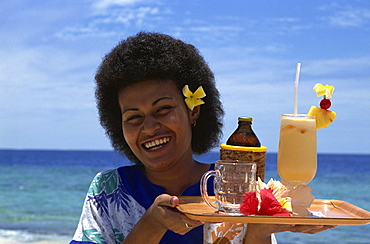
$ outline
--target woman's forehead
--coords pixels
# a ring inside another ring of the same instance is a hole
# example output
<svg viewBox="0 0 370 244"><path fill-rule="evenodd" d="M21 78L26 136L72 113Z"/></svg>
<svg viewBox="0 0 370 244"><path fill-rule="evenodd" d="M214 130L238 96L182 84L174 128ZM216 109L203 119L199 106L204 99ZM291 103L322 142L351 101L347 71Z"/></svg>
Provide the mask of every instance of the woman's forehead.
<svg viewBox="0 0 370 244"><path fill-rule="evenodd" d="M174 82L169 80L162 81L154 80L147 80L149 81L144 81L133 84L128 86L124 88L119 92L119 96L120 104L124 103L149 102L151 103L164 98L169 98L174 99L183 98L180 92L177 88Z"/></svg>

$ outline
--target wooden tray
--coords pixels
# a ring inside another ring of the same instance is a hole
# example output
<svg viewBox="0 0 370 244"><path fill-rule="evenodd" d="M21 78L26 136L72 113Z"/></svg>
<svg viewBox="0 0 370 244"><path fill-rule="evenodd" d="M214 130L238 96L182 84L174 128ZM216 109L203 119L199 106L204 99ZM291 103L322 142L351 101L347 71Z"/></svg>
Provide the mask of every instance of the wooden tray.
<svg viewBox="0 0 370 244"><path fill-rule="evenodd" d="M203 201L202 197L190 196L179 197L180 202L177 208L178 210L186 215L191 219L207 222L225 222L248 223L288 224L319 225L362 225L370 223L370 212L353 205L347 202L336 200L315 199L311 205L309 211L321 217L299 217L301 216L287 217L261 216L231 215L216 212L216 210L210 207ZM214 201L214 197L210 197L210 201Z"/></svg>

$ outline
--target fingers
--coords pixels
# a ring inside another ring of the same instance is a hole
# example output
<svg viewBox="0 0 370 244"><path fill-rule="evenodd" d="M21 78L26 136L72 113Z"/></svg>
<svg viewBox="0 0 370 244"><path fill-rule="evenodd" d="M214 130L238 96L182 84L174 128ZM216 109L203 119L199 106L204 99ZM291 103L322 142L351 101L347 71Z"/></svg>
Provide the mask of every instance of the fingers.
<svg viewBox="0 0 370 244"><path fill-rule="evenodd" d="M315 234L323 231L337 227L336 225L289 225L280 225L282 229L285 229L287 231L299 233Z"/></svg>
<svg viewBox="0 0 370 244"><path fill-rule="evenodd" d="M336 225L322 225L320 226L316 226L316 228L309 229L303 233L311 234L314 234L330 229L337 227Z"/></svg>
<svg viewBox="0 0 370 244"><path fill-rule="evenodd" d="M157 213L157 219L165 228L173 231L174 232L182 235L190 231L194 228L204 224L203 222L190 219L185 215L180 212L175 208L179 202L179 198L175 196L171 196L167 194L162 194L156 198L153 204L157 206L159 215Z"/></svg>
<svg viewBox="0 0 370 244"><path fill-rule="evenodd" d="M176 233L183 235L184 234L185 234L195 228L204 224L204 222L198 221L194 221L190 219L187 219L189 220L184 221L183 225L185 226L181 228L179 232ZM190 222L192 223L189 223Z"/></svg>
<svg viewBox="0 0 370 244"><path fill-rule="evenodd" d="M167 194L161 194L163 195L159 195L155 200L155 202L157 205L164 206L172 207L173 208L177 206L179 202L179 200L177 196L171 196Z"/></svg>
<svg viewBox="0 0 370 244"><path fill-rule="evenodd" d="M313 234L337 227L336 225L305 225L285 224L248 224L248 230L250 229L251 231L256 232L263 233L267 235L274 233L284 232L288 231L298 233L302 233Z"/></svg>

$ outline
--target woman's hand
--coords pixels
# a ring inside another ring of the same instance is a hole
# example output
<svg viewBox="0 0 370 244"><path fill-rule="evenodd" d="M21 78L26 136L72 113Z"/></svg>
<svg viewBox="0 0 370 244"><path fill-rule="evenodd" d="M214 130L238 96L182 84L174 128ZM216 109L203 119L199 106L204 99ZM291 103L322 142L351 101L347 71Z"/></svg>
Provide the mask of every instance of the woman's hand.
<svg viewBox="0 0 370 244"><path fill-rule="evenodd" d="M251 243L260 244L271 243L271 234L276 233L288 231L292 232L301 233L313 234L321 232L326 230L331 229L336 227L336 225L305 225L283 224L248 224L246 236L246 243Z"/></svg>
<svg viewBox="0 0 370 244"><path fill-rule="evenodd" d="M145 213L122 243L131 243L129 244L138 243L159 243L166 231L170 230L176 233L183 235L188 232L195 227L204 224L203 222L192 220L187 217L183 214L178 211L175 207L178 205L179 201L178 197L166 194L162 194L157 197L154 202Z"/></svg>
<svg viewBox="0 0 370 244"><path fill-rule="evenodd" d="M280 224L282 225L276 225L277 230L275 233L288 231L293 232L301 233L314 234L330 229L337 227L337 225L293 225L286 225Z"/></svg>
<svg viewBox="0 0 370 244"><path fill-rule="evenodd" d="M189 231L193 228L198 226L204 224L203 222L190 219L185 215L179 212L175 207L178 205L179 201L178 197L174 196L171 196L167 194L162 194L156 198L154 202L147 212L148 214L152 215L152 219L154 217L158 225L167 230L170 230L176 233L183 235Z"/></svg>

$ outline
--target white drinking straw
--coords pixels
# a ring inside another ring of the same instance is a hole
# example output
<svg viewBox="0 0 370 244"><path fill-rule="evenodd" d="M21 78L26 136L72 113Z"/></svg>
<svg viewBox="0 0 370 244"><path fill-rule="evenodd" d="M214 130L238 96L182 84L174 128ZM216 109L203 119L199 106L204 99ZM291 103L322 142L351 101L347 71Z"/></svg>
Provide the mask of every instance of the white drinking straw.
<svg viewBox="0 0 370 244"><path fill-rule="evenodd" d="M296 74L294 88L294 113L295 115L298 114L298 87L300 71L301 63L297 63L296 70Z"/></svg>

